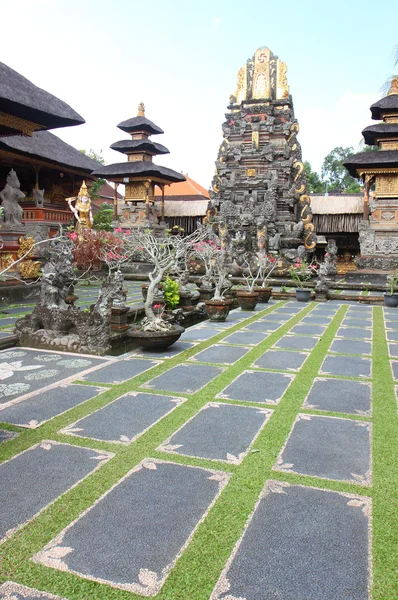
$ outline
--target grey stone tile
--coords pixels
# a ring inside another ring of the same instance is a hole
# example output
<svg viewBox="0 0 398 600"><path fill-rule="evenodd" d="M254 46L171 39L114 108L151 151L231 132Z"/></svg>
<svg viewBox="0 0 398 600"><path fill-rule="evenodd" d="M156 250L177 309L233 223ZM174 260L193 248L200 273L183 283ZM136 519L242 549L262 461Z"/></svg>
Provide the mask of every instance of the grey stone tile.
<svg viewBox="0 0 398 600"><path fill-rule="evenodd" d="M388 343L389 349L389 355L392 357L398 357L398 344L396 344L390 343L389 345Z"/></svg>
<svg viewBox="0 0 398 600"><path fill-rule="evenodd" d="M318 325L308 324L298 324L289 331L293 334L321 336L325 331L326 327Z"/></svg>
<svg viewBox="0 0 398 600"><path fill-rule="evenodd" d="M391 362L392 371L394 380L398 380L398 361L393 360L389 361Z"/></svg>
<svg viewBox="0 0 398 600"><path fill-rule="evenodd" d="M51 441L43 441L0 465L0 479L2 483L2 509L0 513L0 542L4 540L21 526L29 521L48 505L99 467L113 455L107 452L94 450Z"/></svg>
<svg viewBox="0 0 398 600"><path fill-rule="evenodd" d="M181 341L202 341L207 340L214 336L218 335L222 331L222 327L218 330L211 328L201 326L201 327L190 328L185 330L181 337Z"/></svg>
<svg viewBox="0 0 398 600"><path fill-rule="evenodd" d="M263 320L259 320L245 327L245 330L253 331L270 332L276 331L276 330L280 328L283 324L282 322L276 322Z"/></svg>
<svg viewBox="0 0 398 600"><path fill-rule="evenodd" d="M263 341L268 337L268 333L256 331L251 331L245 329L233 333L224 338L220 343L233 344L239 344L249 346L253 346L257 345Z"/></svg>
<svg viewBox="0 0 398 600"><path fill-rule="evenodd" d="M372 320L370 319L366 319L361 316L358 315L358 318L346 317L343 319L342 324L343 327L359 327L369 329L373 328L372 327Z"/></svg>
<svg viewBox="0 0 398 600"><path fill-rule="evenodd" d="M0 331L0 339L8 338L14 336L14 335L13 331Z"/></svg>
<svg viewBox="0 0 398 600"><path fill-rule="evenodd" d="M311 312L310 316L307 316L300 321L300 324L305 325L318 325L327 326L331 323L332 319L332 316L319 316L313 315L313 317Z"/></svg>
<svg viewBox="0 0 398 600"><path fill-rule="evenodd" d="M387 340L390 341L398 341L398 331L389 330L388 329L386 333L387 335Z"/></svg>
<svg viewBox="0 0 398 600"><path fill-rule="evenodd" d="M371 355L372 351L372 344L370 341L366 341L346 339L335 339L331 345L329 351L344 354Z"/></svg>
<svg viewBox="0 0 398 600"><path fill-rule="evenodd" d="M299 350L312 350L318 342L320 338L306 336L290 335L285 335L273 346L276 348L288 349Z"/></svg>
<svg viewBox="0 0 398 600"><path fill-rule="evenodd" d="M348 339L361 339L368 340L372 339L372 330L358 327L341 327L337 330L336 337Z"/></svg>
<svg viewBox="0 0 398 600"><path fill-rule="evenodd" d="M86 373L93 371L97 368L109 364L109 360L91 356L34 350L23 348L16 348L9 350L0 351L0 377L3 381L0 385L0 404L7 404L17 397L23 397L39 390L57 386L63 382L71 381Z"/></svg>
<svg viewBox="0 0 398 600"><path fill-rule="evenodd" d="M369 528L371 500L365 497L294 485L277 481L268 481L238 543L235 548L209 600L244 599L251 600L368 600L370 540Z"/></svg>
<svg viewBox="0 0 398 600"><path fill-rule="evenodd" d="M33 306L29 307L25 305L21 305L20 307L16 307L12 308L4 307L4 309L0 308L0 312L11 315L18 314L26 314L31 313L34 307Z"/></svg>
<svg viewBox="0 0 398 600"><path fill-rule="evenodd" d="M391 330L398 331L398 320L397 322L393 321L386 321L385 323L385 327L387 330Z"/></svg>
<svg viewBox="0 0 398 600"><path fill-rule="evenodd" d="M218 367L196 364L181 364L167 371L161 375L151 380L143 386L147 388L167 391L171 391L179 393L194 393L206 385L223 371L223 367Z"/></svg>
<svg viewBox="0 0 398 600"><path fill-rule="evenodd" d="M237 377L230 385L225 388L216 396L220 398L272 404L278 403L290 384L294 376L290 374L271 372L252 371L247 370Z"/></svg>
<svg viewBox="0 0 398 600"><path fill-rule="evenodd" d="M45 422L54 417L59 415L76 406L96 396L106 389L86 385L70 384L51 389L37 394L20 402L13 403L2 409L0 405L0 421L30 428L37 428Z"/></svg>
<svg viewBox="0 0 398 600"><path fill-rule="evenodd" d="M161 359L166 359L171 358L195 346L193 342L178 341L171 346L165 349L159 350L153 350L139 349L135 350L128 355L133 356L146 358Z"/></svg>
<svg viewBox="0 0 398 600"><path fill-rule="evenodd" d="M228 480L228 474L201 468L184 466L170 462L146 459L131 471L33 558L35 562L77 574L87 579L101 582L120 589L146 596L152 596L158 593L179 555L184 550L196 528L204 518ZM62 556L62 561L54 561L53 554Z"/></svg>
<svg viewBox="0 0 398 600"><path fill-rule="evenodd" d="M191 419L163 443L156 450L213 460L226 461L233 464L240 464L250 447L272 413L273 410L211 402L207 404Z"/></svg>
<svg viewBox="0 0 398 600"><path fill-rule="evenodd" d="M14 325L17 319L16 317L7 317L5 318L0 318L0 327L9 326Z"/></svg>
<svg viewBox="0 0 398 600"><path fill-rule="evenodd" d="M150 360L135 358L129 358L127 359L117 360L97 371L84 377L83 380L91 381L95 382L113 384L117 384L128 380L158 365L159 362Z"/></svg>
<svg viewBox="0 0 398 600"><path fill-rule="evenodd" d="M291 319L291 316L282 314L274 312L268 314L263 316L260 320L272 321L276 321L280 323L284 323Z"/></svg>
<svg viewBox="0 0 398 600"><path fill-rule="evenodd" d="M192 361L206 362L218 364L226 364L228 365L233 364L245 355L250 349L249 347L237 346L230 346L219 344L215 344L190 358L189 360Z"/></svg>
<svg viewBox="0 0 398 600"><path fill-rule="evenodd" d="M299 370L309 355L308 353L297 352L293 351L273 350L268 350L252 365L260 368L264 368L280 370L297 371Z"/></svg>
<svg viewBox="0 0 398 600"><path fill-rule="evenodd" d="M103 441L130 444L152 426L182 403L185 399L139 392L130 392L108 404L104 407L60 430L63 434L90 438Z"/></svg>
<svg viewBox="0 0 398 600"><path fill-rule="evenodd" d="M354 305L349 307L347 311L346 315L352 317L355 315L361 315L365 317L366 318L371 318L373 314L373 308L369 306L361 305L356 304Z"/></svg>
<svg viewBox="0 0 398 600"><path fill-rule="evenodd" d="M13 582L9 581L0 586L0 600L65 600L67 599L34 589L26 587L22 585Z"/></svg>
<svg viewBox="0 0 398 600"><path fill-rule="evenodd" d="M305 414L298 414L295 423L273 469L286 472L355 483L361 485L371 485L371 424L365 422L348 419Z"/></svg>
<svg viewBox="0 0 398 600"><path fill-rule="evenodd" d="M0 444L3 442L10 440L16 437L18 434L17 432L1 429L0 430ZM2 421L1 417L0 419L0 423ZM1 416L1 412L0 414Z"/></svg>
<svg viewBox="0 0 398 600"><path fill-rule="evenodd" d="M353 414L371 415L371 384L348 380L329 379L317 378L314 383L304 403L304 407L320 410Z"/></svg>
<svg viewBox="0 0 398 600"><path fill-rule="evenodd" d="M371 377L371 360L367 358L354 357L348 356L327 356L322 365L320 372L321 374L341 376L352 377Z"/></svg>

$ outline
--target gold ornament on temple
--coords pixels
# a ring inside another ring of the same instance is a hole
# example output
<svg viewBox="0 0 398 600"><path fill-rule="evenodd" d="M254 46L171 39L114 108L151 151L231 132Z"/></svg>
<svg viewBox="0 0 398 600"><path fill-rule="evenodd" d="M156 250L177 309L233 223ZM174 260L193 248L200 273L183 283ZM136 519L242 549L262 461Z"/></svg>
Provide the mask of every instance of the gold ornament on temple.
<svg viewBox="0 0 398 600"><path fill-rule="evenodd" d="M17 253L17 258L21 258L25 255L29 256L33 256L33 252L30 252L35 243L35 242L34 238L30 237L25 237L21 236L18 241L19 243L19 249Z"/></svg>
<svg viewBox="0 0 398 600"><path fill-rule="evenodd" d="M142 117L146 116L145 115L145 106L143 102L140 102L138 106L138 111L137 116Z"/></svg>
<svg viewBox="0 0 398 600"><path fill-rule="evenodd" d="M41 261L36 261L28 260L23 262L19 266L19 275L24 279L37 279L40 275L41 265Z"/></svg>
<svg viewBox="0 0 398 600"><path fill-rule="evenodd" d="M77 221L75 229L81 238L82 236L82 232L86 229L92 228L93 221L91 207L91 201L85 181L83 181L77 198L66 198L66 200ZM71 205L74 200L75 202L75 206Z"/></svg>

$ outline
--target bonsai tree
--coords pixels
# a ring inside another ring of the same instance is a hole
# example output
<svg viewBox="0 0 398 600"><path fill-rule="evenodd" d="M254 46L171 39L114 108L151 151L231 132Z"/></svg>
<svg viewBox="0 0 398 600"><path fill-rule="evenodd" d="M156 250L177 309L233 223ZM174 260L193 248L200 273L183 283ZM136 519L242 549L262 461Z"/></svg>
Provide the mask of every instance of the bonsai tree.
<svg viewBox="0 0 398 600"><path fill-rule="evenodd" d="M262 282L261 287L264 288L266 287L266 283L269 278L276 267L277 263L276 257L268 255L264 253L257 253L258 270L259 278Z"/></svg>
<svg viewBox="0 0 398 600"><path fill-rule="evenodd" d="M148 331L166 331L172 325L162 320L162 316L154 314L153 304L159 283L166 273L177 270L183 259L192 252L194 245L205 239L208 231L204 228L197 230L191 234L184 237L178 234L167 235L166 237L158 237L150 230L137 228L123 238L123 255L129 259L140 258L152 264L153 268L149 275L149 284L144 305L146 318L142 321L142 329Z"/></svg>
<svg viewBox="0 0 398 600"><path fill-rule="evenodd" d="M205 268L205 274L200 279L202 287L210 289L214 287L215 271L216 261L218 260L220 251L220 244L214 239L208 239L195 244L193 248L192 258L200 260Z"/></svg>

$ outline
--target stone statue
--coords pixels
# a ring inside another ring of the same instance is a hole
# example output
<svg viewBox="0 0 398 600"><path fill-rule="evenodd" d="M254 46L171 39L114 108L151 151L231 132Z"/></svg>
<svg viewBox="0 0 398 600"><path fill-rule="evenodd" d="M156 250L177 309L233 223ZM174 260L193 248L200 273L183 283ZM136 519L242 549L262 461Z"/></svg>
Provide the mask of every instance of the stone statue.
<svg viewBox="0 0 398 600"><path fill-rule="evenodd" d="M20 189L20 183L16 173L13 169L7 174L6 185L0 193L1 205L4 211L4 229L23 229L22 221L23 215L23 210L18 201L26 196Z"/></svg>
<svg viewBox="0 0 398 600"><path fill-rule="evenodd" d="M120 308L124 307L126 302L126 291L124 288L124 278L123 273L118 269L113 276L113 306Z"/></svg>
<svg viewBox="0 0 398 600"><path fill-rule="evenodd" d="M87 189L87 187L84 180L81 187L77 198L67 198L66 200L77 221L76 231L80 236L84 230L92 227L93 221L92 213L91 208L91 201ZM72 203L75 199L76 203L73 207Z"/></svg>
<svg viewBox="0 0 398 600"><path fill-rule="evenodd" d="M266 251L267 249L267 226L265 222L264 218L260 218L257 223L257 247L260 252L262 251Z"/></svg>
<svg viewBox="0 0 398 600"><path fill-rule="evenodd" d="M227 249L228 241L228 229L225 221L223 220L219 222L218 231L218 233L220 241L220 245L223 250Z"/></svg>
<svg viewBox="0 0 398 600"><path fill-rule="evenodd" d="M44 203L44 194L45 190L39 190L33 189L32 192L33 199L37 207L43 207Z"/></svg>
<svg viewBox="0 0 398 600"><path fill-rule="evenodd" d="M75 280L75 276L73 268L73 244L70 240L66 241L55 238L50 242L50 261L42 267L42 277L41 286L40 305L49 309L54 308L67 308L67 304L65 300L70 293L73 293L73 284Z"/></svg>
<svg viewBox="0 0 398 600"><path fill-rule="evenodd" d="M279 251L280 247L281 239L281 235L277 230L274 224L270 222L269 227L270 231L272 231L272 237L270 234L268 241L268 246L269 250L275 251Z"/></svg>

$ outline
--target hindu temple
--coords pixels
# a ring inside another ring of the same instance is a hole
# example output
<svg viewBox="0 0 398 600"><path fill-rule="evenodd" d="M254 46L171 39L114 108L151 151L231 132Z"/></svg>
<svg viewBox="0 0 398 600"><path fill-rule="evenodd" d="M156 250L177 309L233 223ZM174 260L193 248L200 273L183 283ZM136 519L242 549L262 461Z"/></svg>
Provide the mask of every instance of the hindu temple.
<svg viewBox="0 0 398 600"><path fill-rule="evenodd" d="M225 121L222 126L223 140L219 149L211 193L211 208L216 211L221 233L225 232L229 242L237 253L255 249L258 237L266 238L267 250L280 251L291 259L297 256L298 249L305 247L306 251L315 249L316 240L300 145L297 138L299 126L294 114L293 101L287 82L287 65L267 48L262 47L239 69L236 93L231 94Z"/></svg>
<svg viewBox="0 0 398 600"><path fill-rule="evenodd" d="M170 153L166 147L149 139L151 135L164 134L163 130L145 117L145 109L144 104L140 102L137 116L122 122L118 124L118 128L131 135L131 139L123 140L113 143L111 148L128 156L127 162L111 164L95 170L94 175L125 186L125 197L118 217L122 228L128 229L142 226L165 227L164 216L164 187L173 183L186 181L184 175L171 169L160 166L153 163L153 156ZM155 207L155 185L162 191L160 213Z"/></svg>
<svg viewBox="0 0 398 600"><path fill-rule="evenodd" d="M344 164L352 176L360 178L364 181L364 206L363 221L360 226L359 237L361 255L357 260L359 267L369 269L396 269L398 265L398 77L393 77L388 94L370 107L372 119L381 122L367 127L361 132L366 145L375 146L375 150L359 153L349 158Z"/></svg>

